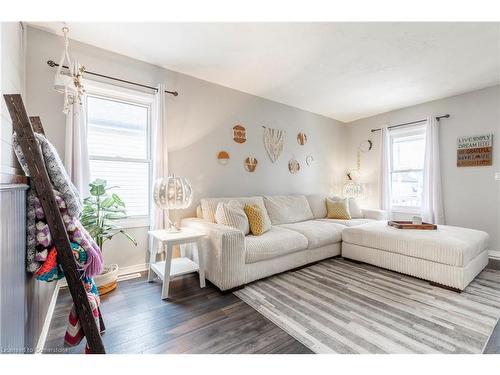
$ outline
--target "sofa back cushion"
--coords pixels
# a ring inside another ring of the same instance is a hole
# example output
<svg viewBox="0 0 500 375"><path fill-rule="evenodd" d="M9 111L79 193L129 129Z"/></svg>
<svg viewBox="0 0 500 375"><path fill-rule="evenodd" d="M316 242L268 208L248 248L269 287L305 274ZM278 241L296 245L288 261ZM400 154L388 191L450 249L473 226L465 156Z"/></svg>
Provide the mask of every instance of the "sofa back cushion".
<svg viewBox="0 0 500 375"><path fill-rule="evenodd" d="M260 207L266 212L264 203L262 197L258 196L251 197L244 197L222 198L204 198L200 200L200 204L202 209L202 215L203 219L216 224L215 214L217 206L220 202L228 203L230 201L234 200L239 202L243 206L246 204L256 204Z"/></svg>
<svg viewBox="0 0 500 375"><path fill-rule="evenodd" d="M285 224L314 219L314 217L308 202L304 195L288 195L284 196L264 196L264 203L271 220L272 225Z"/></svg>
<svg viewBox="0 0 500 375"><path fill-rule="evenodd" d="M307 195L306 198L307 199L312 212L315 219L326 218L327 214L326 201L326 197L325 195L321 195L315 194L317 195Z"/></svg>

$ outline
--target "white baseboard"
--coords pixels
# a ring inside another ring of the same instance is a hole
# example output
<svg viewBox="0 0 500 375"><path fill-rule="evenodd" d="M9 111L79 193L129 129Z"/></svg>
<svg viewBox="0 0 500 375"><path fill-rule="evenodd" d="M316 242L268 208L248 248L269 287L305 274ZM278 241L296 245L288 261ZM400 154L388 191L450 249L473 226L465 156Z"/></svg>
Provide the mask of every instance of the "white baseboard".
<svg viewBox="0 0 500 375"><path fill-rule="evenodd" d="M148 270L148 266L147 262L142 264L132 265L133 266L120 267L118 271L118 275L119 279L118 282L121 279L119 278L124 279L122 276L143 272ZM59 281L60 284L58 284L60 288L64 288L67 287L67 283L65 278L64 278L60 280Z"/></svg>
<svg viewBox="0 0 500 375"><path fill-rule="evenodd" d="M39 338L37 342L34 354L42 354L52 319L56 304L60 288L62 287L63 283L66 284L65 278L58 280L51 299L46 316L44 322Z"/></svg>
<svg viewBox="0 0 500 375"><path fill-rule="evenodd" d="M500 260L500 251L490 250L489 251L489 258L496 259Z"/></svg>
<svg viewBox="0 0 500 375"><path fill-rule="evenodd" d="M118 271L118 276L122 276L134 273L143 272L148 270L148 264L146 263L142 263L144 264L140 264L124 267L120 267Z"/></svg>

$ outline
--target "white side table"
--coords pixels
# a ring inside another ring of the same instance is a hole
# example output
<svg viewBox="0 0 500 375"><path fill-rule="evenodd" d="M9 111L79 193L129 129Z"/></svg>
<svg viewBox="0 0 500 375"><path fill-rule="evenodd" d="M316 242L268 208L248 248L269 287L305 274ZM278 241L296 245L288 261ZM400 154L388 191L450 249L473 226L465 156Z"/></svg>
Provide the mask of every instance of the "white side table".
<svg viewBox="0 0 500 375"><path fill-rule="evenodd" d="M161 297L163 299L168 298L169 284L170 280L175 277L193 272L199 272L200 285L201 289L205 287L205 278L203 257L204 255L201 246L201 240L205 235L204 233L195 231L190 229L182 229L180 232L170 233L165 230L156 230L147 232L153 239L153 245L150 252L148 278L148 282L154 281L155 273L163 282ZM198 257L198 265L190 259L185 257L176 258L172 259L173 246L194 242ZM156 261L159 245L163 248L166 254L165 261Z"/></svg>

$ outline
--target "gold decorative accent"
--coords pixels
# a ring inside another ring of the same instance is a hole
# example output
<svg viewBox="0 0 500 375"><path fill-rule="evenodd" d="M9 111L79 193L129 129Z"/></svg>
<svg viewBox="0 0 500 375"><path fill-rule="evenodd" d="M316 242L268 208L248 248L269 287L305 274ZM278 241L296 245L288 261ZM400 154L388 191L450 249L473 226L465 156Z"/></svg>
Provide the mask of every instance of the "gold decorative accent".
<svg viewBox="0 0 500 375"><path fill-rule="evenodd" d="M233 127L233 140L237 143L243 144L246 140L246 128L243 126L239 124L238 124Z"/></svg>
<svg viewBox="0 0 500 375"><path fill-rule="evenodd" d="M245 160L244 166L247 171L250 172L254 172L257 166L258 162L256 158L252 157L247 157Z"/></svg>
<svg viewBox="0 0 500 375"><path fill-rule="evenodd" d="M300 169L300 163L295 159L291 159L288 164L288 168L290 172L291 173L293 174L297 173Z"/></svg>
<svg viewBox="0 0 500 375"><path fill-rule="evenodd" d="M301 132L299 132L297 136L297 141L299 145L305 145L307 142L307 135L305 133Z"/></svg>
<svg viewBox="0 0 500 375"><path fill-rule="evenodd" d="M224 151L220 151L217 156L217 157L219 164L224 165L225 165L229 162L230 156L228 152Z"/></svg>

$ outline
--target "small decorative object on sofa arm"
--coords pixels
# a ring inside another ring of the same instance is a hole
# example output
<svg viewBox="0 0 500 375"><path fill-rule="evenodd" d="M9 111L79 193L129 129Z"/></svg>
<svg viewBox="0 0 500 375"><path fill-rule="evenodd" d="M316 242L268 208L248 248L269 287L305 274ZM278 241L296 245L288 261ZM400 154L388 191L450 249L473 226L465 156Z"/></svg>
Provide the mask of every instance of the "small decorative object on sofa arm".
<svg viewBox="0 0 500 375"><path fill-rule="evenodd" d="M187 208L191 205L192 197L192 189L190 183L186 178L179 177L172 175L165 178L161 178L156 181L153 194L154 201L156 206L162 209L182 209ZM181 229L175 226L169 218L169 227L166 231L173 232L179 232Z"/></svg>

